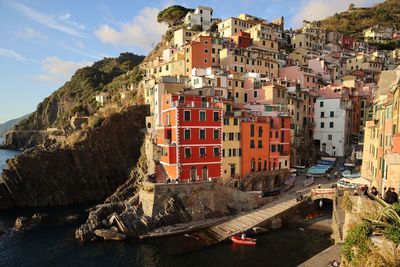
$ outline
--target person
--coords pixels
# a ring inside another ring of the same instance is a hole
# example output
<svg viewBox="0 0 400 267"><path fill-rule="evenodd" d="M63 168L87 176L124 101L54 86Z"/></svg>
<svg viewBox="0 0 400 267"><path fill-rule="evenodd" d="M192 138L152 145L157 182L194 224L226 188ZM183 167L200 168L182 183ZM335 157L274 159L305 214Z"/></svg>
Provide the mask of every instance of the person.
<svg viewBox="0 0 400 267"><path fill-rule="evenodd" d="M334 173L336 180L338 177L338 172L336 170L335 175Z"/></svg>
<svg viewBox="0 0 400 267"><path fill-rule="evenodd" d="M376 187L374 185L371 189L371 194L375 196L377 196L379 193Z"/></svg>
<svg viewBox="0 0 400 267"><path fill-rule="evenodd" d="M397 203L398 201L398 195L395 191L395 187L394 189L392 186L391 191L393 203Z"/></svg>
<svg viewBox="0 0 400 267"><path fill-rule="evenodd" d="M392 194L390 186L385 193L384 201L388 203L388 204L392 204L393 203L393 199Z"/></svg>
<svg viewBox="0 0 400 267"><path fill-rule="evenodd" d="M330 172L327 176L328 181L330 181L331 176Z"/></svg>
<svg viewBox="0 0 400 267"><path fill-rule="evenodd" d="M241 239L244 240L246 239L246 234L244 233L241 234Z"/></svg>
<svg viewBox="0 0 400 267"><path fill-rule="evenodd" d="M364 188L364 196L367 197L368 197L368 189L369 189L367 185L365 185Z"/></svg>

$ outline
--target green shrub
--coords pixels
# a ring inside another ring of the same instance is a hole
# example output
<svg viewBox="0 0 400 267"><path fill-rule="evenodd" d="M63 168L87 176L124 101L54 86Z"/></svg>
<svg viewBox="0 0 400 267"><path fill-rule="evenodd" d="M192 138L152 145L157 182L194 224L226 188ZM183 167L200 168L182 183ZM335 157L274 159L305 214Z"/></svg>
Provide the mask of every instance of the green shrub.
<svg viewBox="0 0 400 267"><path fill-rule="evenodd" d="M350 230L349 230L347 235L342 246L342 253L348 262L352 265L357 266L359 261L364 257L370 252L371 241L368 238L372 231L370 224L366 222L362 222L354 227Z"/></svg>

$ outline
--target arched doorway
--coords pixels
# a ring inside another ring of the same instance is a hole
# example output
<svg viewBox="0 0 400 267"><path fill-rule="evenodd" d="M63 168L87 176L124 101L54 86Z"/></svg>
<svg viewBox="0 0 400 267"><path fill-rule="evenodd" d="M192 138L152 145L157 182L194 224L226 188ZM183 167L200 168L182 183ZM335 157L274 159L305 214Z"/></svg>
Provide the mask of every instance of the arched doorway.
<svg viewBox="0 0 400 267"><path fill-rule="evenodd" d="M208 167L206 166L204 166L202 170L202 179L205 181L209 180L208 179Z"/></svg>
<svg viewBox="0 0 400 267"><path fill-rule="evenodd" d="M190 177L191 181L194 181L192 182L196 181L197 175L197 171L195 167L192 167L190 170Z"/></svg>

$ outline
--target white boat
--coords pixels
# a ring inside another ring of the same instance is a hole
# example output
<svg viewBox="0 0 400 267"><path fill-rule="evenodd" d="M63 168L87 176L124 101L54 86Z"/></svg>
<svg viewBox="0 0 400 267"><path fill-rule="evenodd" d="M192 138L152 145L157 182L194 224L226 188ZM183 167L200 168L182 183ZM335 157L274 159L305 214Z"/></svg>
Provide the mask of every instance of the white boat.
<svg viewBox="0 0 400 267"><path fill-rule="evenodd" d="M345 178L357 178L361 177L361 173L351 173L351 171L350 170L346 170L342 172L342 177Z"/></svg>

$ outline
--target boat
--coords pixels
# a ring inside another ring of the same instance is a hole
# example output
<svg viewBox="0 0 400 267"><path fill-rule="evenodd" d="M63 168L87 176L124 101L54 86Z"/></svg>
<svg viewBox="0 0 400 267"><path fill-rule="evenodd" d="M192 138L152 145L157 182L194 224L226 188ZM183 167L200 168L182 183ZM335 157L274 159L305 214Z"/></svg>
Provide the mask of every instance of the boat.
<svg viewBox="0 0 400 267"><path fill-rule="evenodd" d="M236 235L231 237L231 241L236 244L245 245L256 245L256 239L250 238L243 238L239 236Z"/></svg>
<svg viewBox="0 0 400 267"><path fill-rule="evenodd" d="M295 183L293 182L294 183L285 184L284 188L283 186L283 191L286 192L295 187Z"/></svg>
<svg viewBox="0 0 400 267"><path fill-rule="evenodd" d="M305 187L310 185L314 183L314 177L312 177L305 179L303 182L303 183Z"/></svg>
<svg viewBox="0 0 400 267"><path fill-rule="evenodd" d="M345 178L357 178L361 177L361 173L351 173L351 171L350 170L346 170L342 172L342 177Z"/></svg>
<svg viewBox="0 0 400 267"><path fill-rule="evenodd" d="M281 190L279 189L274 190L265 192L262 192L262 197L267 197L279 195L281 192Z"/></svg>

